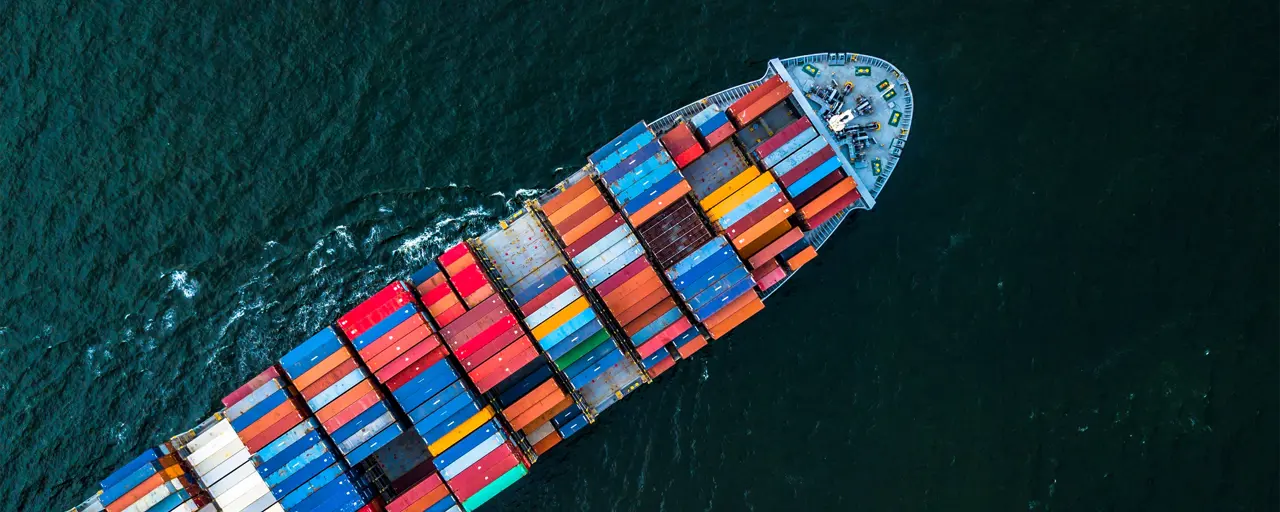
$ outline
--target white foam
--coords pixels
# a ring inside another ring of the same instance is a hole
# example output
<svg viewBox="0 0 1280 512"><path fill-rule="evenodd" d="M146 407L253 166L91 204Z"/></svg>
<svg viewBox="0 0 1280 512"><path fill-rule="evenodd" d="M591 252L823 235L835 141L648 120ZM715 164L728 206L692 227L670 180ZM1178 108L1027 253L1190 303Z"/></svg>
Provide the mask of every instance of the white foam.
<svg viewBox="0 0 1280 512"><path fill-rule="evenodd" d="M185 297L189 299L194 297L199 291L200 284L198 280L191 278L187 272L182 270L175 270L166 275L170 281L169 291L177 290Z"/></svg>

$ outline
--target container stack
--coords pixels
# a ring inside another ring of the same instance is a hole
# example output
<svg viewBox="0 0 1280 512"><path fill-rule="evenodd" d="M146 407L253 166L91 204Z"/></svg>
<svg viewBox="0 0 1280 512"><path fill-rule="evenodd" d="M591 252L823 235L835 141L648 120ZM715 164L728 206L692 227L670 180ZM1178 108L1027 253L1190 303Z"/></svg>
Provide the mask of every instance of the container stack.
<svg viewBox="0 0 1280 512"><path fill-rule="evenodd" d="M717 237L666 271L677 291L698 320L704 325L713 339L718 339L751 316L762 310L764 306L754 288L756 284L729 242L722 237Z"/></svg>
<svg viewBox="0 0 1280 512"><path fill-rule="evenodd" d="M774 75L750 92L729 106L727 110L730 117L741 127L755 120L774 106L786 99L792 93L792 88L777 75Z"/></svg>
<svg viewBox="0 0 1280 512"><path fill-rule="evenodd" d="M432 471L430 475L417 483L388 503L385 508L386 512L442 512L450 510L457 510L458 502L437 472Z"/></svg>
<svg viewBox="0 0 1280 512"><path fill-rule="evenodd" d="M216 422L199 432L179 452L217 505L222 511L265 512L284 512L284 507L279 504L253 463L246 447L237 435L229 420L219 413Z"/></svg>
<svg viewBox="0 0 1280 512"><path fill-rule="evenodd" d="M445 483L464 510L474 510L527 474L529 463L501 426L496 420L488 420L436 456L433 462ZM454 510L438 503L431 510Z"/></svg>
<svg viewBox="0 0 1280 512"><path fill-rule="evenodd" d="M748 258L768 244L776 240L792 228L789 219L795 210L771 174L758 172L752 167L702 201L708 218L727 236L736 250L744 257Z"/></svg>
<svg viewBox="0 0 1280 512"><path fill-rule="evenodd" d="M334 503L336 509L352 512L367 504L362 494L363 490L327 439L320 435L321 425L309 413L305 405L299 403L294 391L282 377L279 370L274 365L223 399L223 403L227 408L224 413L246 448L258 473L266 483L270 493L287 510L309 510L320 503Z"/></svg>
<svg viewBox="0 0 1280 512"><path fill-rule="evenodd" d="M705 153L705 149L695 135L687 122L681 122L660 137L660 142L669 154L673 156L673 162L682 169Z"/></svg>
<svg viewBox="0 0 1280 512"><path fill-rule="evenodd" d="M431 262L410 277L410 283L417 291L428 312L438 325L447 325L453 321L466 310L461 298L448 282L448 278L435 262Z"/></svg>
<svg viewBox="0 0 1280 512"><path fill-rule="evenodd" d="M855 183L845 172L834 150L823 137L818 134L807 118L801 118L778 130L754 148L753 154L764 168L769 169L783 187L787 195L799 209L807 229L813 229L860 199Z"/></svg>
<svg viewBox="0 0 1280 512"><path fill-rule="evenodd" d="M644 122L640 122L591 155L589 159L614 198L634 225L641 224L690 191L689 185L671 157Z"/></svg>
<svg viewBox="0 0 1280 512"><path fill-rule="evenodd" d="M582 405L594 415L637 387L642 378L636 365L623 353L605 328L603 322L572 275L558 247L543 227L536 214L526 211L509 220L503 228L483 235L480 240L482 250L493 262L496 272L507 285L520 314L539 348L554 365L545 367L547 371L559 370L572 391L563 395L556 393L550 385L530 396L546 393L547 397L518 421L512 421L512 427L529 435L532 441L545 434L538 449L543 451L580 430L592 418L582 413ZM604 197L588 181L571 192L577 202L554 210L558 222L568 226L565 219L604 203ZM580 233L590 232L578 223L570 231ZM612 401L601 398L606 389ZM606 204L603 217L607 218L610 212ZM586 399L589 390L596 400Z"/></svg>
<svg viewBox="0 0 1280 512"><path fill-rule="evenodd" d="M332 328L326 328L310 338L281 358L280 365L300 391L300 395L349 464L356 465L403 432L381 392L371 383L369 373L360 365L355 353ZM384 288L398 291L394 294L377 293L347 314L347 332L353 333L356 340L365 340L388 328L372 311L387 312L384 316L394 319L414 309L412 302L388 311L388 303L398 303L398 293L405 290L402 283Z"/></svg>
<svg viewBox="0 0 1280 512"><path fill-rule="evenodd" d="M437 260L444 270L453 288L468 308L473 308L494 294L495 289L468 244L464 241L443 252ZM446 325L450 322L440 322L440 325Z"/></svg>
<svg viewBox="0 0 1280 512"><path fill-rule="evenodd" d="M735 130L733 125L729 120L727 116L717 105L711 104L705 109L694 115L690 120L696 127L698 133L702 138L708 148L714 148L732 136Z"/></svg>
<svg viewBox="0 0 1280 512"><path fill-rule="evenodd" d="M691 323L681 315L666 287L645 256L644 248L622 216L606 204L604 208L612 215L581 235L581 225L574 222L574 209L588 197L603 197L591 176L581 174L570 177L562 191L557 191L544 198L543 212L565 244L565 253L584 278L587 285L592 287L626 334L626 340L641 360L646 373L652 378L673 366L675 361L668 344L685 330L693 328ZM644 316L651 309L664 312L674 308L675 315ZM607 337L605 330L596 326L594 336ZM608 356L620 361L623 354L610 352ZM575 379L574 372L566 368L566 374Z"/></svg>
<svg viewBox="0 0 1280 512"><path fill-rule="evenodd" d="M188 473L170 444L166 444L147 450L100 482L102 492L98 497L108 512L164 510L194 511L210 502L194 476Z"/></svg>

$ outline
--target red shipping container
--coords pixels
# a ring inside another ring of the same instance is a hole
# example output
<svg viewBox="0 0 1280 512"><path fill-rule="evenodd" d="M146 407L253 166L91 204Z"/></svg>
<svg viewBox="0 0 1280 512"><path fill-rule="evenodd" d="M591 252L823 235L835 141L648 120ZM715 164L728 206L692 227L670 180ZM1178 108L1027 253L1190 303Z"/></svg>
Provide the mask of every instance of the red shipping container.
<svg viewBox="0 0 1280 512"><path fill-rule="evenodd" d="M595 287L596 290L602 297L608 295L617 288L628 282L632 278L640 274L646 270L652 271L652 267L645 258L640 258L625 266L623 269L608 278Z"/></svg>
<svg viewBox="0 0 1280 512"><path fill-rule="evenodd" d="M606 304L611 312L617 311L624 312L635 305L645 303L647 298L656 292L661 291L666 295L666 290L660 278L654 272L650 271L632 279L632 281L624 286L617 289L605 299Z"/></svg>
<svg viewBox="0 0 1280 512"><path fill-rule="evenodd" d="M776 256L796 242L803 238L804 233L800 228L794 227L782 236L751 256L748 261L749 265L754 268L759 268L765 265Z"/></svg>
<svg viewBox="0 0 1280 512"><path fill-rule="evenodd" d="M822 210L812 217L805 220L808 225L812 229L832 218L846 208L857 202L860 198L860 194L857 189L852 190L830 205Z"/></svg>
<svg viewBox="0 0 1280 512"><path fill-rule="evenodd" d="M272 365L262 372L222 399L223 407L230 407L250 394L262 385L274 378L279 377L279 373L276 366Z"/></svg>
<svg viewBox="0 0 1280 512"><path fill-rule="evenodd" d="M431 474L408 489L398 496L387 505L386 512L401 512L425 496L434 492L438 489L443 487L444 485L438 473L432 472ZM428 505L436 503L434 501Z"/></svg>
<svg viewBox="0 0 1280 512"><path fill-rule="evenodd" d="M421 302L424 304L433 304L454 294L452 289L449 285L447 279L443 278L443 274L436 274L440 276L443 282L439 285L429 288L422 292ZM421 292L424 289L419 286Z"/></svg>
<svg viewBox="0 0 1280 512"><path fill-rule="evenodd" d="M740 112L736 119L740 125L745 125L753 121L757 118L782 101L791 94L792 90L789 85L784 83L772 90L758 101L754 103Z"/></svg>
<svg viewBox="0 0 1280 512"><path fill-rule="evenodd" d="M434 335L428 334L426 330L420 329L421 336L415 338L405 338L400 342L389 348L383 351L376 356L367 360L367 364L370 370L375 372L384 367L411 350L420 349L428 351L440 346L440 342Z"/></svg>
<svg viewBox="0 0 1280 512"><path fill-rule="evenodd" d="M310 400L337 382L358 369L358 365L354 359L347 359L332 370L324 375L308 386L300 391L302 395L306 400Z"/></svg>
<svg viewBox="0 0 1280 512"><path fill-rule="evenodd" d="M519 399L510 406L503 410L504 415L513 420L515 418L537 406L538 403L550 396L554 396L563 397L563 393L561 392L557 383L554 379L548 379L547 381L530 391L523 397ZM523 428L524 425L517 425L512 422L512 428L517 429Z"/></svg>
<svg viewBox="0 0 1280 512"><path fill-rule="evenodd" d="M508 314L493 323L477 334L460 347L455 350L455 355L460 358L467 358L492 342L504 334L508 334L513 326L517 326L517 322L514 315Z"/></svg>
<svg viewBox="0 0 1280 512"><path fill-rule="evenodd" d="M722 226L725 230L725 234L731 237L738 236L748 229L758 224L766 218L780 207L789 204L784 194L779 192L730 226Z"/></svg>
<svg viewBox="0 0 1280 512"><path fill-rule="evenodd" d="M596 202L602 195L598 188L591 187L582 189L577 195L570 197L568 202L561 208L551 213L546 213L548 219L559 231L561 225L572 216L582 211L584 207L591 203Z"/></svg>
<svg viewBox="0 0 1280 512"><path fill-rule="evenodd" d="M404 283L397 281L390 284L339 318L337 324L346 335L348 339L354 339L398 308L406 304L413 303L415 299Z"/></svg>
<svg viewBox="0 0 1280 512"><path fill-rule="evenodd" d="M799 134L805 130L813 126L807 117L803 117L787 125L755 148L754 153L758 158L763 159L777 149L789 142Z"/></svg>
<svg viewBox="0 0 1280 512"><path fill-rule="evenodd" d="M808 174L822 164L835 156L834 150L830 146L826 146L801 162L781 176L777 177L780 183L785 186L789 186Z"/></svg>
<svg viewBox="0 0 1280 512"><path fill-rule="evenodd" d="M585 226L582 224L590 219L603 209L608 209L612 212L603 196L596 192L596 198L571 214L561 222L555 225L557 231L561 233L567 233L582 226L582 227L593 228L600 224Z"/></svg>
<svg viewBox="0 0 1280 512"><path fill-rule="evenodd" d="M425 295L443 285L447 282L447 278L443 272L437 272L430 277L416 285L415 288L419 293L419 294L424 296L424 304L425 302Z"/></svg>
<svg viewBox="0 0 1280 512"><path fill-rule="evenodd" d="M832 172L820 180L802 193L795 196L793 203L796 207L802 209L810 204L823 193L838 184L846 178L844 174L840 172Z"/></svg>
<svg viewBox="0 0 1280 512"><path fill-rule="evenodd" d="M675 362L673 357L668 356L668 357L662 360L647 371L647 372L651 379L656 378L663 373L674 366Z"/></svg>
<svg viewBox="0 0 1280 512"><path fill-rule="evenodd" d="M482 347L471 352L464 358L459 359L463 366L464 370L473 368L487 360L495 354L514 342L525 337L523 329L518 325L516 325L486 344Z"/></svg>
<svg viewBox="0 0 1280 512"><path fill-rule="evenodd" d="M486 284L478 289L474 292L463 299L464 303L469 306L474 306L494 295L494 289L491 284Z"/></svg>
<svg viewBox="0 0 1280 512"><path fill-rule="evenodd" d="M707 146L713 148L731 137L735 133L733 124L727 121L724 125L708 134L705 135L705 138Z"/></svg>
<svg viewBox="0 0 1280 512"><path fill-rule="evenodd" d="M318 421L325 422L332 418L335 415L352 406L359 401L366 395L375 392L371 382L366 379L357 384L336 399L322 407L319 411L315 411L315 416Z"/></svg>
<svg viewBox="0 0 1280 512"><path fill-rule="evenodd" d="M468 340L473 333L467 333L467 329L477 322L496 311L505 311L506 307L501 297L495 296L467 311L453 322L447 325L440 330L441 335L450 347L456 347Z"/></svg>
<svg viewBox="0 0 1280 512"><path fill-rule="evenodd" d="M526 317L532 314L555 298L572 288L576 288L576 284L571 276L567 276L551 286L528 302L520 306L520 310Z"/></svg>
<svg viewBox="0 0 1280 512"><path fill-rule="evenodd" d="M481 393L485 393L510 376L512 372L518 370L539 357L538 351L527 339L522 337L505 348L498 354L476 367L469 375Z"/></svg>
<svg viewBox="0 0 1280 512"><path fill-rule="evenodd" d="M664 328L656 335L636 349L642 358L650 356L660 348L664 346L689 329L693 325L686 317L682 316L670 325Z"/></svg>
<svg viewBox="0 0 1280 512"><path fill-rule="evenodd" d="M659 304L665 301L670 301L670 293L663 287L654 285L648 292L648 293L622 311L614 312L616 318L621 325L628 325L642 317L644 313ZM659 282L655 279L651 283ZM634 332L628 334L634 335Z"/></svg>
<svg viewBox="0 0 1280 512"><path fill-rule="evenodd" d="M776 264L775 260L769 260L773 267L767 272L759 274L753 271L758 289L762 292L768 289L779 282L786 277L786 271ZM768 267L763 267L756 271L764 270Z"/></svg>
<svg viewBox="0 0 1280 512"><path fill-rule="evenodd" d="M469 296L490 283L478 264L471 264L461 270L455 275L451 279L452 284L456 287L458 294L464 297Z"/></svg>
<svg viewBox="0 0 1280 512"><path fill-rule="evenodd" d="M732 118L736 118L740 112L763 98L776 88L785 84L779 75L774 75L736 101L727 108L726 112Z"/></svg>
<svg viewBox="0 0 1280 512"><path fill-rule="evenodd" d="M447 267L451 264L466 256L470 256L470 250L465 241L460 241L460 242L446 250L436 259L442 267Z"/></svg>
<svg viewBox="0 0 1280 512"><path fill-rule="evenodd" d="M419 375L427 369L445 359L448 353L444 347L440 347L430 352L399 372L387 379L385 383L389 390L393 392L398 389L406 383Z"/></svg>
<svg viewBox="0 0 1280 512"><path fill-rule="evenodd" d="M699 145L694 146L689 148L677 155L673 157L673 161L677 166L677 167L682 169L687 166L699 157L705 154L705 150Z"/></svg>
<svg viewBox="0 0 1280 512"><path fill-rule="evenodd" d="M479 460L473 465L464 470L447 483L459 500L464 501L477 493L487 485L515 467L520 463L509 443L504 443Z"/></svg>
<svg viewBox="0 0 1280 512"><path fill-rule="evenodd" d="M419 343L409 349L373 373L378 377L378 381L384 383L400 372L409 367L422 358L437 351L443 351L444 347L440 347L440 343Z"/></svg>
<svg viewBox="0 0 1280 512"><path fill-rule="evenodd" d="M375 390L372 389L360 395L351 403L339 409L331 414L326 414L326 419L321 422L326 432L333 432L370 408L382 400L382 395ZM331 403L322 408L322 411L330 408L336 405ZM344 396L352 393L348 391Z"/></svg>
<svg viewBox="0 0 1280 512"><path fill-rule="evenodd" d="M448 325L455 321L467 311L463 304L460 301L443 312L439 314L433 314L438 324L442 326Z"/></svg>
<svg viewBox="0 0 1280 512"><path fill-rule="evenodd" d="M251 453L256 453L260 451L268 444L303 421L305 418L301 412L293 411L283 418L273 424L264 431L250 439L246 440L242 439L245 445Z"/></svg>
<svg viewBox="0 0 1280 512"><path fill-rule="evenodd" d="M566 246L565 252L570 258L575 257L581 252L592 246L596 242L603 238L625 224L621 214L616 213L600 224L592 229L572 244Z"/></svg>
<svg viewBox="0 0 1280 512"><path fill-rule="evenodd" d="M681 153L688 149L699 145L688 123L680 122L669 131L660 136L660 142L670 155L675 155Z"/></svg>
<svg viewBox="0 0 1280 512"><path fill-rule="evenodd" d="M628 323L624 329L629 336L635 336L637 332L647 326L655 320L668 312L677 306L671 298L666 298Z"/></svg>
<svg viewBox="0 0 1280 512"><path fill-rule="evenodd" d="M398 342L407 339L421 339L432 332L426 319L418 312L359 350L360 356L367 361Z"/></svg>

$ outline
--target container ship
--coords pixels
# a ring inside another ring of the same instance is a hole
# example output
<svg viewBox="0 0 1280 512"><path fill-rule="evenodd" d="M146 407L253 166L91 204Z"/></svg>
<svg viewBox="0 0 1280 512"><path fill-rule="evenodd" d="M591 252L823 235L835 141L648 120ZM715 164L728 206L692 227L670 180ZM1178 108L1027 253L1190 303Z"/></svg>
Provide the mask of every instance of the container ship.
<svg viewBox="0 0 1280 512"><path fill-rule="evenodd" d="M474 510L528 474L540 457L591 425L604 411L762 311L767 298L804 266L853 210L871 209L899 159L912 122L913 100L906 76L882 59L851 53L824 53L770 61L763 77L693 102L652 122L639 122L588 156L584 166L484 234L457 243L416 272L379 289L221 400L223 408L194 428L140 454L102 480L98 491L72 512L267 511L412 512Z"/></svg>

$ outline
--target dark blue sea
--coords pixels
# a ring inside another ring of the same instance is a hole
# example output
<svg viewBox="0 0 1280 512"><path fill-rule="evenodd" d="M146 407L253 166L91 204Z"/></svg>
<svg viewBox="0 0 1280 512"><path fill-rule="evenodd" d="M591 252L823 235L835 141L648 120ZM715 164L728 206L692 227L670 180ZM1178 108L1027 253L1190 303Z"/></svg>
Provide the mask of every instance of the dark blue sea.
<svg viewBox="0 0 1280 512"><path fill-rule="evenodd" d="M1280 242L1280 9L1274 1L952 1L456 2L0 1L0 510L63 511L94 492L98 481L138 452L198 423L219 407L217 400L391 278L406 276L453 241L479 233L584 162L584 156L629 126L763 74L768 58L847 50L887 58L911 77L916 105L911 142L875 210L857 215L755 320L609 410L598 423L548 455L486 510L877 510L892 511L1277 510L1279 492Z"/></svg>

